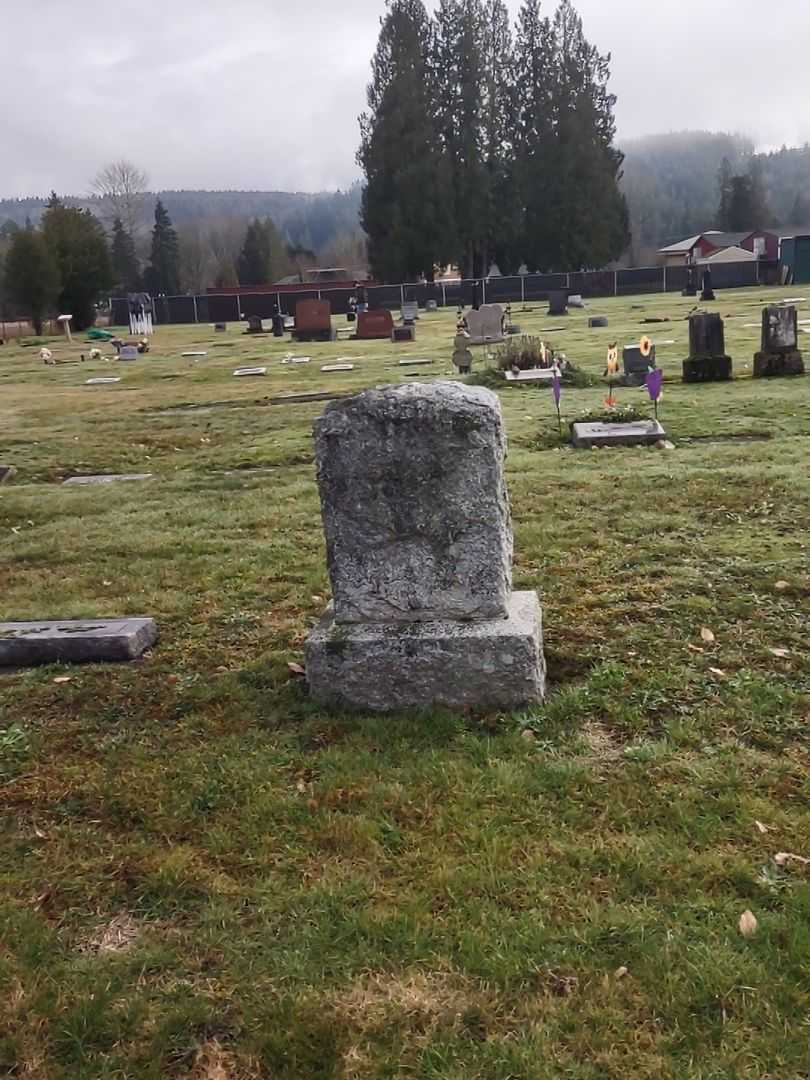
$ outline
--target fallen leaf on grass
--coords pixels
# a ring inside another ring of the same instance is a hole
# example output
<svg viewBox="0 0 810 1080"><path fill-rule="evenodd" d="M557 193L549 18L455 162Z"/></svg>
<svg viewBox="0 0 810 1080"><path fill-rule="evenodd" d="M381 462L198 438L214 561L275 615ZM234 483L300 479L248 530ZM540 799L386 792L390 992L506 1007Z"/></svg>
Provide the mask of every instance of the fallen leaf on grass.
<svg viewBox="0 0 810 1080"><path fill-rule="evenodd" d="M785 591L789 586L789 582L782 580L775 582L774 588L778 591Z"/></svg>
<svg viewBox="0 0 810 1080"><path fill-rule="evenodd" d="M757 820L754 821L755 825L758 830L761 834L765 834L770 831L768 826Z"/></svg>
<svg viewBox="0 0 810 1080"><path fill-rule="evenodd" d="M774 857L774 861L778 866L783 867L792 861L797 862L803 865L810 865L810 859L792 853L782 852L776 854Z"/></svg>
<svg viewBox="0 0 810 1080"><path fill-rule="evenodd" d="M709 667L709 672L719 677L724 678L726 677L726 673L721 669L713 667Z"/></svg>
<svg viewBox="0 0 810 1080"><path fill-rule="evenodd" d="M769 648L769 652L773 655L779 658L787 658L790 654L788 649L782 648Z"/></svg>
<svg viewBox="0 0 810 1080"><path fill-rule="evenodd" d="M627 976L629 972L627 966L621 966L615 971L614 975L616 979L621 979Z"/></svg>
<svg viewBox="0 0 810 1080"><path fill-rule="evenodd" d="M709 644L714 643L716 640L715 634L708 628L704 627L700 630L700 635L703 641Z"/></svg>
<svg viewBox="0 0 810 1080"><path fill-rule="evenodd" d="M35 826L34 829L34 833L36 837L43 840L47 840L48 838L47 834Z"/></svg>
<svg viewBox="0 0 810 1080"><path fill-rule="evenodd" d="M53 682L56 684L62 684L67 683L71 681L72 677L68 676L61 676L53 678Z"/></svg>
<svg viewBox="0 0 810 1080"><path fill-rule="evenodd" d="M301 665L295 662L288 662L288 669L293 673L301 676L305 676L306 672L305 668Z"/></svg>
<svg viewBox="0 0 810 1080"><path fill-rule="evenodd" d="M746 910L739 919L739 930L742 935L747 938L751 938L756 934L758 927L758 923L756 918L750 910Z"/></svg>
<svg viewBox="0 0 810 1080"><path fill-rule="evenodd" d="M690 650L697 653L702 654L706 651L701 648L690 643L687 647Z"/></svg>

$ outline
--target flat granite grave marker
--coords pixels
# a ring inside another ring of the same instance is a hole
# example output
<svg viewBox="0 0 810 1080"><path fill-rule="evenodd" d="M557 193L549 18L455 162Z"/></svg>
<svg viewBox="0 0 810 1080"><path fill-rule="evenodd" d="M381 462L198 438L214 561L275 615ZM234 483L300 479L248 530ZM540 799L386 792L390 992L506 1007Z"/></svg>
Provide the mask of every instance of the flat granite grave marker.
<svg viewBox="0 0 810 1080"><path fill-rule="evenodd" d="M133 361L137 360L139 355L137 346L133 345L123 345L119 351L117 359L120 361Z"/></svg>
<svg viewBox="0 0 810 1080"><path fill-rule="evenodd" d="M585 449L602 446L630 446L654 444L666 438L666 432L662 425L656 420L625 423L572 423L572 442L575 447Z"/></svg>
<svg viewBox="0 0 810 1080"><path fill-rule="evenodd" d="M335 363L324 365L320 368L321 372L331 373L349 371L354 370L355 366L353 363Z"/></svg>
<svg viewBox="0 0 810 1080"><path fill-rule="evenodd" d="M504 341L503 324L503 308L497 304L490 304L468 311L466 315L467 329L469 336L468 345L482 345Z"/></svg>
<svg viewBox="0 0 810 1080"><path fill-rule="evenodd" d="M398 361L398 367L414 366L429 365L435 362L433 359L425 358L414 358L410 359L405 359Z"/></svg>
<svg viewBox="0 0 810 1080"><path fill-rule="evenodd" d="M406 325L404 326L394 327L391 333L391 339L393 343L411 342L415 340L416 336L414 325Z"/></svg>
<svg viewBox="0 0 810 1080"><path fill-rule="evenodd" d="M725 352L724 324L721 315L713 313L697 312L689 316L689 358L683 362L683 373L682 378L684 383L694 383L714 381L726 381L732 378L732 359Z"/></svg>
<svg viewBox="0 0 810 1080"><path fill-rule="evenodd" d="M238 368L233 371L233 376L238 377L263 376L267 375L267 367L245 367L241 368Z"/></svg>
<svg viewBox="0 0 810 1080"><path fill-rule="evenodd" d="M94 378L91 378L85 381L85 385L89 386L98 385L108 385L120 383L122 379L119 377L98 377Z"/></svg>
<svg viewBox="0 0 810 1080"><path fill-rule="evenodd" d="M512 383L538 382L551 384L554 377L554 371L551 367L546 369L529 369L518 371L513 371L509 370L504 372L506 381Z"/></svg>
<svg viewBox="0 0 810 1080"><path fill-rule="evenodd" d="M156 623L150 618L123 618L116 620L102 619L29 621L23 622L0 622L0 667L19 667L55 663L78 663L102 661L130 661L138 658L159 639Z"/></svg>
<svg viewBox="0 0 810 1080"><path fill-rule="evenodd" d="M121 482L143 481L152 478L153 474L149 473L147 474L108 474L77 476L69 478L63 482L62 486L91 486Z"/></svg>
<svg viewBox="0 0 810 1080"><path fill-rule="evenodd" d="M394 328L393 318L390 311L386 309L374 309L359 312L357 317L356 336L358 340L391 339Z"/></svg>
<svg viewBox="0 0 810 1080"><path fill-rule="evenodd" d="M753 373L755 378L805 374L803 355L798 349L798 312L794 306L772 305L764 308L762 315L762 329L761 350L755 354Z"/></svg>
<svg viewBox="0 0 810 1080"><path fill-rule="evenodd" d="M499 400L491 391L447 382L380 387L329 405L315 425L316 460L333 603L306 643L306 666L311 695L324 702L382 711L439 704L454 707L509 708L543 699L545 682L540 607L535 592L512 593L512 527L503 469L506 445Z"/></svg>
<svg viewBox="0 0 810 1080"><path fill-rule="evenodd" d="M0 464L0 485L9 481L16 475L17 470L15 466L8 464Z"/></svg>

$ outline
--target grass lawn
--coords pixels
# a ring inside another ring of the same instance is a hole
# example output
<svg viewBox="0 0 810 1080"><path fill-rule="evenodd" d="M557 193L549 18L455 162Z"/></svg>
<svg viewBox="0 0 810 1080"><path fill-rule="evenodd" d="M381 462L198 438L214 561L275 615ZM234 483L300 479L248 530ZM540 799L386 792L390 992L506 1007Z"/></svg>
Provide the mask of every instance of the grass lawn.
<svg viewBox="0 0 810 1080"><path fill-rule="evenodd" d="M515 588L538 590L544 607L551 693L545 706L513 715L376 716L327 713L308 701L304 681L290 669L329 595L310 432L323 403L270 405L265 398L293 390L356 389L404 377L393 364L405 355L435 357L428 377L449 373L455 311L422 316L413 345L367 342L297 345L201 327L159 328L150 354L135 362L45 368L35 347L0 346L0 461L17 465L17 478L0 488L0 617L10 619L151 614L160 622L161 642L142 662L0 673L0 1074L32 1080L253 1080L410 1078L448 1080L810 1077L810 865L777 853L810 857L810 651L810 379L752 381L761 304L789 290L753 289L718 294L736 374L733 384L681 385L690 301L672 295L595 301L549 338L589 372L601 374L607 342L631 343L650 330L667 377L660 415L676 448L574 451L559 444L550 390L506 387L501 393L511 450L507 465L516 536ZM61 488L65 476L105 472L153 472L151 481ZM605 389L563 390L564 417L601 405ZM538 304L513 316L527 332L557 325ZM268 362L267 378L234 379L235 366ZM357 356L354 372L321 374L321 363ZM745 938L737 926L746 909L757 917L758 933ZM309 365L279 365L290 348L313 359ZM83 386L87 377L120 375L118 386ZM587 314L608 314L609 329L587 330ZM645 391L622 389L618 400L645 406ZM54 345L64 359L90 347ZM649 327L640 320L661 314L674 321Z"/></svg>

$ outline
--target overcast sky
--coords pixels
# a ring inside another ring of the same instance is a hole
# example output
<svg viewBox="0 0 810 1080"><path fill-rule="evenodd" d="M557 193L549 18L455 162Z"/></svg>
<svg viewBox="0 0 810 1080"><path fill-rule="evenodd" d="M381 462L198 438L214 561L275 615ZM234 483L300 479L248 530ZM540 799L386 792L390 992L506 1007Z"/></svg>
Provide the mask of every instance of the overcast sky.
<svg viewBox="0 0 810 1080"><path fill-rule="evenodd" d="M103 163L125 156L147 169L153 188L216 188L316 190L347 186L356 176L357 115L361 110L384 0L100 0L0 0L0 196L87 192L91 177ZM578 0L588 38L613 56L613 80L620 137L694 127L744 131L765 148L810 141L809 0Z"/></svg>

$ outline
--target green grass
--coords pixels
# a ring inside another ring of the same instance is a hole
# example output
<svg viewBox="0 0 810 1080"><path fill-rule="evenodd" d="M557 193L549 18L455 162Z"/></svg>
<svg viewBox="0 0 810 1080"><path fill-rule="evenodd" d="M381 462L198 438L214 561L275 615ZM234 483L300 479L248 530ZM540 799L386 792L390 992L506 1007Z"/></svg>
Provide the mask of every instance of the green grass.
<svg viewBox="0 0 810 1080"><path fill-rule="evenodd" d="M292 1078L460 1080L797 1078L810 1076L810 869L799 861L776 865L778 851L810 856L808 597L810 380L752 381L760 306L781 289L720 293L737 379L730 385L682 386L689 301L669 295L592 302L589 312L609 314L609 329L587 330L587 312L573 313L552 341L589 374L601 376L608 341L638 341L645 315L673 316L654 332L666 380L660 415L676 448L575 452L560 441L550 390L511 386L500 391L511 445L507 468L516 532L515 585L541 593L551 685L547 704L513 715L372 716L322 712L290 669L329 595L309 433L323 403L274 406L262 400L289 390L358 389L403 377L393 363L404 355L435 357L426 377L450 374L455 311L422 317L413 345L347 342L294 347L311 365L279 366L291 345L198 327L159 329L151 354L136 363L44 368L34 348L0 347L0 459L18 466L17 479L0 489L0 617L21 618L154 614L162 640L145 660L129 666L54 667L0 674L0 1075L48 1080ZM62 489L63 477L96 472L154 472L151 482ZM601 407L605 387L563 390L563 421ZM539 304L514 316L530 334L551 325ZM268 361L266 379L232 379L235 366ZM320 374L321 362L359 356L353 373ZM643 390L616 389L619 402L651 412ZM736 928L744 910L754 911L760 930L747 939ZM115 372L118 387L84 387L84 378ZM192 347L209 350L196 364L179 355Z"/></svg>

